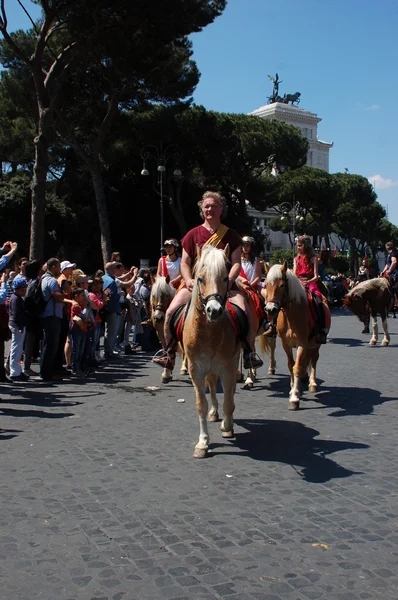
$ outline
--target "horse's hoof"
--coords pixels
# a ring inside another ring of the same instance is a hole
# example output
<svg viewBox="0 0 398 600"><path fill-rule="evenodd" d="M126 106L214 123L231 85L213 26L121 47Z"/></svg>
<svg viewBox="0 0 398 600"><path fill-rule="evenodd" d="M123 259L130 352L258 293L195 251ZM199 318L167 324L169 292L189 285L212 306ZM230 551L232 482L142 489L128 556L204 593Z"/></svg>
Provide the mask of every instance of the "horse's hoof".
<svg viewBox="0 0 398 600"><path fill-rule="evenodd" d="M389 345L389 341L384 341L381 343L382 344L380 345L385 347Z"/></svg>
<svg viewBox="0 0 398 600"><path fill-rule="evenodd" d="M268 372L268 374L273 375L275 374L275 369L269 369Z"/></svg>
<svg viewBox="0 0 398 600"><path fill-rule="evenodd" d="M251 381L250 383L246 383L243 387L243 390L251 390L253 388L253 384Z"/></svg>
<svg viewBox="0 0 398 600"><path fill-rule="evenodd" d="M208 455L208 449L206 448L195 448L193 455L193 458L202 459L207 457Z"/></svg>
<svg viewBox="0 0 398 600"><path fill-rule="evenodd" d="M317 391L317 386L315 385L310 385L309 388L309 392L312 393L316 393Z"/></svg>
<svg viewBox="0 0 398 600"><path fill-rule="evenodd" d="M299 401L290 401L289 404L288 409L292 411L296 411L299 410L300 406L300 405Z"/></svg>
<svg viewBox="0 0 398 600"><path fill-rule="evenodd" d="M180 375L183 376L187 376L188 374L188 370L186 369L181 369L180 371Z"/></svg>
<svg viewBox="0 0 398 600"><path fill-rule="evenodd" d="M171 375L170 377L166 377L162 378L162 382L163 384L167 384L171 382L173 378L172 377Z"/></svg>
<svg viewBox="0 0 398 600"><path fill-rule="evenodd" d="M244 379L243 373L238 372L236 376L236 381L237 383L241 383L245 380Z"/></svg>
<svg viewBox="0 0 398 600"><path fill-rule="evenodd" d="M376 340L372 340L369 342L369 346L376 346Z"/></svg>
<svg viewBox="0 0 398 600"><path fill-rule="evenodd" d="M208 417L208 421L211 422L217 422L219 420L219 416L218 412L214 412L216 413L209 413Z"/></svg>
<svg viewBox="0 0 398 600"><path fill-rule="evenodd" d="M234 432L234 430L230 431L222 431L221 429L221 434L223 438L233 438L235 437Z"/></svg>

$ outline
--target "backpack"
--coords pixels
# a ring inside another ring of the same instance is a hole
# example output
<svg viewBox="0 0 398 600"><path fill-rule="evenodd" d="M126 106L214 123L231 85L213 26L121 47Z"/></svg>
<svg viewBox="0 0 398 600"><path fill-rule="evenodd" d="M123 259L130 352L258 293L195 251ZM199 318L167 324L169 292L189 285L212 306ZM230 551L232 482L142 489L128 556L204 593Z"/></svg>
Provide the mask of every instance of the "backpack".
<svg viewBox="0 0 398 600"><path fill-rule="evenodd" d="M29 285L27 292L24 299L25 307L28 314L33 317L39 317L43 313L48 302L44 298L42 290L42 278L38 278L38 279Z"/></svg>

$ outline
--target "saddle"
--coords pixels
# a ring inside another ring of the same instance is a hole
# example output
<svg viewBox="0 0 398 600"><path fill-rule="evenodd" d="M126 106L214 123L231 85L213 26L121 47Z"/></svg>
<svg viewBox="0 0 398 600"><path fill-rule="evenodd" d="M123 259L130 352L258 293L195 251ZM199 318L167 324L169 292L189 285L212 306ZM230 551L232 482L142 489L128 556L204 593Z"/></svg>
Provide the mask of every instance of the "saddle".
<svg viewBox="0 0 398 600"><path fill-rule="evenodd" d="M172 338L176 340L177 342L182 343L182 337L183 329L186 317L191 301L190 299L187 304L179 306L175 311L171 317L170 322L170 331Z"/></svg>
<svg viewBox="0 0 398 600"><path fill-rule="evenodd" d="M255 313L261 325L265 316L265 301L262 296L260 296L255 290L251 289L246 289L247 301L253 313Z"/></svg>
<svg viewBox="0 0 398 600"><path fill-rule="evenodd" d="M237 337L241 339L245 339L248 333L249 328L247 315L241 308L228 301L226 303L226 307L229 319ZM183 329L190 303L190 301L185 305L178 307L171 317L170 322L170 332L172 336L177 342L182 343L183 333Z"/></svg>
<svg viewBox="0 0 398 600"><path fill-rule="evenodd" d="M308 303L307 301L308 311L308 321L310 330L310 334L309 338L312 339L317 332L318 334L319 324L319 313L320 309L319 307L320 301L317 296L309 291L307 291L307 295ZM326 298L322 296L322 300L323 308L325 316L325 327L330 330L331 322L331 316L329 307Z"/></svg>

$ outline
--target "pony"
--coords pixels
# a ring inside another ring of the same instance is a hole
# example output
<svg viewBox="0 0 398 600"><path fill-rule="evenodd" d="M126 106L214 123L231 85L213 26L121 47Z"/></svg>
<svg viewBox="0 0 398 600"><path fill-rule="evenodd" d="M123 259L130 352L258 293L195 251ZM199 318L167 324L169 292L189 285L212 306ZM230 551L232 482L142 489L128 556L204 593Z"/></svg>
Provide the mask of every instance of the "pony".
<svg viewBox="0 0 398 600"><path fill-rule="evenodd" d="M316 372L316 367L319 357L320 344L315 343L310 337L311 333L308 315L309 308L307 294L299 280L289 268L288 270L286 260L283 265L275 264L269 269L266 282L267 288L267 297L266 310L270 319L276 324L276 331L281 340L283 348L286 353L291 380L291 387L289 397L289 410L298 410L300 406L301 386L300 384L308 379L310 392L317 393ZM260 339L262 351L269 351L269 339L263 335ZM296 360L293 358L293 348L297 348Z"/></svg>
<svg viewBox="0 0 398 600"><path fill-rule="evenodd" d="M198 261L195 268L195 281L192 292L192 297L187 312L182 335L184 349L188 364L188 369L196 393L196 408L198 413L200 429L199 440L192 455L196 458L204 458L208 455L209 437L207 421L218 421L218 403L216 395L216 387L218 376L221 380L224 394L223 409L223 419L220 426L223 438L234 438L233 422L235 383L241 345L241 341L235 332L228 314L227 305L229 244L224 251L210 246L205 246L201 252L198 247ZM208 415L208 404L206 396L206 382L209 388L212 407Z"/></svg>
<svg viewBox="0 0 398 600"><path fill-rule="evenodd" d="M365 326L369 319L369 313L372 319L372 336L369 345L374 346L377 344L378 338L377 314L380 314L381 318L384 335L381 345L388 346L390 342L390 336L388 331L387 318L391 303L394 302L394 298L390 291L387 278L379 277L359 283L347 294L343 301L346 308L352 311Z"/></svg>
<svg viewBox="0 0 398 600"><path fill-rule="evenodd" d="M264 332L264 325L260 320L253 301L251 295L247 295L246 299L248 307L251 312L255 330L257 331L256 338L263 336ZM256 369L250 368L247 372L246 380L242 371L238 369L237 376L237 382L244 382L243 390L252 390L257 377ZM268 369L268 374L274 375L276 367L275 355L276 339L270 337L267 341L267 350L270 356L269 368ZM246 282L241 282L239 277L237 283L240 290L244 293L252 286Z"/></svg>
<svg viewBox="0 0 398 600"><path fill-rule="evenodd" d="M157 276L151 290L150 300L152 308L151 315L152 324L158 336L160 342L163 348L166 348L166 344L164 334L164 324L165 314L174 296L176 290L169 283L169 277ZM164 369L162 373L162 382L165 383L172 381L172 371L168 369Z"/></svg>

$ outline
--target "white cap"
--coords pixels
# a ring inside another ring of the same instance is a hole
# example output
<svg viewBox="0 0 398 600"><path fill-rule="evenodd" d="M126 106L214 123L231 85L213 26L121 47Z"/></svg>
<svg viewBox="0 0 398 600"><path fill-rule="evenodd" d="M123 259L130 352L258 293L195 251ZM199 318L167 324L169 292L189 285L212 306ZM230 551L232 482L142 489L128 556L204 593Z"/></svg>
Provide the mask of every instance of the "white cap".
<svg viewBox="0 0 398 600"><path fill-rule="evenodd" d="M68 268L76 268L76 263L72 263L69 261L66 260L61 262L61 272Z"/></svg>

